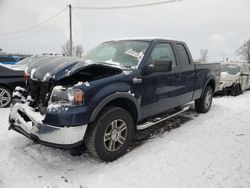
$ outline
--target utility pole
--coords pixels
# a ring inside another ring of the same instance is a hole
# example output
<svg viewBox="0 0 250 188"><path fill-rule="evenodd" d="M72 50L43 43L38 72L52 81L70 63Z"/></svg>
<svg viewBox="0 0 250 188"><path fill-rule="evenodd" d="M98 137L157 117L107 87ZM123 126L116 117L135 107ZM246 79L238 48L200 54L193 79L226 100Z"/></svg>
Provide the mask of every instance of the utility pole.
<svg viewBox="0 0 250 188"><path fill-rule="evenodd" d="M71 8L72 10L71 4L68 5L69 9L69 32L70 36L69 40L70 46L70 54L68 55L72 56L73 48L72 33L72 12Z"/></svg>

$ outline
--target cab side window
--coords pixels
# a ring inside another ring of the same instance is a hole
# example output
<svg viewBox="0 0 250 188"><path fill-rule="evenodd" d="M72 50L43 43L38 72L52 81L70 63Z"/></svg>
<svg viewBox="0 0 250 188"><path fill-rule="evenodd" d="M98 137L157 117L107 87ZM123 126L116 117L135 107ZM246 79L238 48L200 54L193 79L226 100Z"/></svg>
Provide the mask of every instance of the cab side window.
<svg viewBox="0 0 250 188"><path fill-rule="evenodd" d="M152 65L155 61L160 60L172 60L172 67L175 67L176 65L176 61L174 53L172 47L169 43L160 43L158 44L157 44L151 54L151 63Z"/></svg>

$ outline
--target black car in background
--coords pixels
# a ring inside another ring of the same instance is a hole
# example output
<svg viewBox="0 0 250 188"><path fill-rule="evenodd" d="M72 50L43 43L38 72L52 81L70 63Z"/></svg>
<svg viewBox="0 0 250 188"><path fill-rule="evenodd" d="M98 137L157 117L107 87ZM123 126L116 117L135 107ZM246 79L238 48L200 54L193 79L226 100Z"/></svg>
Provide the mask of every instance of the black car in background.
<svg viewBox="0 0 250 188"><path fill-rule="evenodd" d="M0 108L7 107L9 106L12 100L12 93L17 86L19 86L24 87L25 83L24 71L27 64L31 62L31 61L34 62L37 60L39 60L47 57L49 56L34 56L23 59L14 65L8 64L10 65L0 63Z"/></svg>
<svg viewBox="0 0 250 188"><path fill-rule="evenodd" d="M0 64L0 108L4 107L8 107L10 105L12 98L12 92L16 87L17 86L24 86L24 76L23 78L24 73L24 69L16 67L15 68L11 66L3 65Z"/></svg>

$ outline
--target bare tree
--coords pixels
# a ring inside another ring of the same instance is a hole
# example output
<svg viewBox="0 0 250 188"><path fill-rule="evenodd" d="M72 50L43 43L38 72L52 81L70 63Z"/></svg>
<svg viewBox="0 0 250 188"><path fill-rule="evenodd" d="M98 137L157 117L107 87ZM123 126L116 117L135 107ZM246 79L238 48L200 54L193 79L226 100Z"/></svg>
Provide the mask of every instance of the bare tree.
<svg viewBox="0 0 250 188"><path fill-rule="evenodd" d="M68 56L70 55L70 41L68 40L62 47L62 53ZM74 49L74 47L72 48ZM75 50L73 50L73 51L74 51Z"/></svg>
<svg viewBox="0 0 250 188"><path fill-rule="evenodd" d="M83 49L82 45L76 45L76 47L73 43L72 45L73 46L72 49L72 56L80 57L80 58L82 57ZM70 55L70 41L67 41L62 47L62 53L68 56Z"/></svg>
<svg viewBox="0 0 250 188"><path fill-rule="evenodd" d="M208 58L207 53L208 55L208 50L206 49L201 49L200 51L201 59L200 57L200 62L205 63L207 62Z"/></svg>
<svg viewBox="0 0 250 188"><path fill-rule="evenodd" d="M82 45L76 45L74 49L73 53L76 57L80 57L81 58L83 54L81 53L83 53L83 49Z"/></svg>
<svg viewBox="0 0 250 188"><path fill-rule="evenodd" d="M242 58L243 59L249 63L250 63L250 39L248 39L248 40L244 42L242 46L236 51Z"/></svg>

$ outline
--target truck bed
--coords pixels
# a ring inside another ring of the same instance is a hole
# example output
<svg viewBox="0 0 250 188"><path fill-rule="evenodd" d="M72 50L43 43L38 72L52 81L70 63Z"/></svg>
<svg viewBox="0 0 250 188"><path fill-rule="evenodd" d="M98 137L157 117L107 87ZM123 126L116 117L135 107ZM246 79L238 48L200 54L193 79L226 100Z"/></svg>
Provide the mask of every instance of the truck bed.
<svg viewBox="0 0 250 188"><path fill-rule="evenodd" d="M195 65L194 63L196 75L195 84L195 88L194 99L195 99L199 98L202 92L202 87L203 89L205 84L206 86L206 83L209 77L213 77L217 78L215 79L216 81L214 91L215 92L219 90L220 77L221 67L220 63L196 63Z"/></svg>

